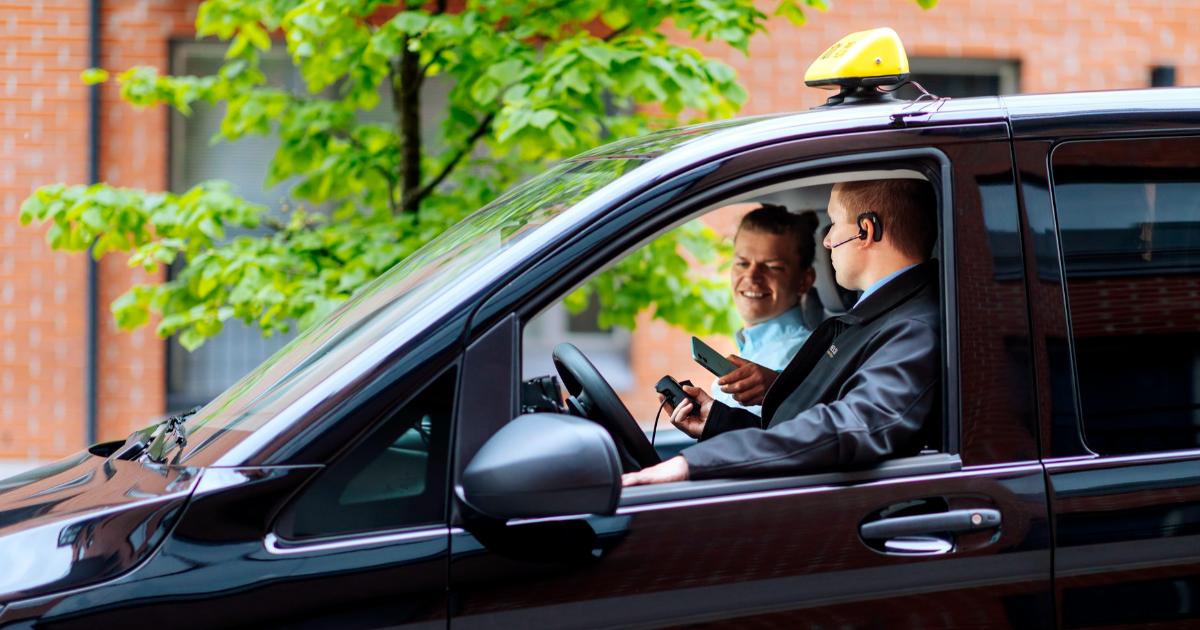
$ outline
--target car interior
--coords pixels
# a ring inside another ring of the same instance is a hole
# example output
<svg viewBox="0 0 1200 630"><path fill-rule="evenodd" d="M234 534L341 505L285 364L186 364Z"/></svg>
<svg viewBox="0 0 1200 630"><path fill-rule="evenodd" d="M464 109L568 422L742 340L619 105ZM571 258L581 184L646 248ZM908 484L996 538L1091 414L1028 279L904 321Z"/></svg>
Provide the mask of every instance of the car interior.
<svg viewBox="0 0 1200 630"><path fill-rule="evenodd" d="M827 209L833 185L838 182L899 178L929 180L920 170L890 168L836 172L810 176L756 188L707 206L672 226L737 205L745 212L765 204L781 205L793 212L815 211L820 221L814 235L816 246L813 267L817 275L813 287L801 301L802 315L806 327L814 329L827 318L842 315L854 306L860 294L837 286L829 250L821 244L831 225ZM622 398L597 402L595 395L581 405L575 393L582 384L587 391L596 386L612 392L616 388L595 381L605 381L610 365L598 360L593 367L584 352L562 353L563 344L554 348L553 364L558 374L543 369L549 363L539 356L524 359L522 411L554 411L588 417L608 429L619 444L624 433L625 446L619 445L626 471L638 464L630 462L630 433L636 429L649 438L652 432L644 423L634 424L632 416L641 420L653 417L654 409L626 409ZM947 458L944 437L941 444L931 444L919 458L903 458L887 461L863 471L820 471L804 475L803 485L837 483L913 474L914 468ZM695 441L672 427L665 414L658 424L652 462L670 458ZM567 292L547 304L536 316L523 322L522 353L546 353L547 340L535 337L546 329L537 320L552 316ZM690 497L698 490L705 495L747 491L746 480L692 481L669 486L689 485L693 490L677 490ZM641 493L662 501L662 490L644 490L645 486L627 489L621 505L638 504ZM669 358L669 365L657 369L665 374L679 371L678 364L693 364L691 355L683 352ZM784 480L755 480L753 484L764 488L797 486L795 478ZM653 392L657 376L636 379L632 386ZM618 262L619 256L593 271L575 289ZM626 423L596 418L607 414L628 417ZM940 234L934 250L934 258L942 259ZM614 383L629 380L628 373L612 379ZM728 282L728 272L724 266L719 273ZM710 381L697 384L707 390ZM659 237L665 230L643 241Z"/></svg>

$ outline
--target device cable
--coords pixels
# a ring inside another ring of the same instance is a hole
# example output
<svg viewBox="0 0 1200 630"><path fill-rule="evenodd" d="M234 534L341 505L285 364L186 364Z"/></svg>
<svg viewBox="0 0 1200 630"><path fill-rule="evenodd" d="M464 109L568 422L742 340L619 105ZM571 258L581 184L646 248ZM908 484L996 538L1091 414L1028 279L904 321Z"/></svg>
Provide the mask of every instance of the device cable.
<svg viewBox="0 0 1200 630"><path fill-rule="evenodd" d="M651 440L652 446L654 446L656 438L656 434L657 426L661 412L665 406L666 402L667 402L665 398L661 403L657 413L656 414L654 424L653 424Z"/></svg>

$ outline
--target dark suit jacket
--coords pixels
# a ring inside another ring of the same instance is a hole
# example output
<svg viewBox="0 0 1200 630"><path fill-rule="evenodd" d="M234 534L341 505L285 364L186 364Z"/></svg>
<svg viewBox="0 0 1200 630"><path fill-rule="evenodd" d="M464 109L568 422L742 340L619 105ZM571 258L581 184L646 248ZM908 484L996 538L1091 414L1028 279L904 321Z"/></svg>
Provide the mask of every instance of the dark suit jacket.
<svg viewBox="0 0 1200 630"><path fill-rule="evenodd" d="M768 391L762 405L762 417L714 401L700 443L683 451L692 479L767 474L784 474L803 469L861 466L890 456L916 454L928 440L921 427L937 430L941 407L940 385L942 369L937 261L929 261L898 275L842 316L828 319L817 328Z"/></svg>

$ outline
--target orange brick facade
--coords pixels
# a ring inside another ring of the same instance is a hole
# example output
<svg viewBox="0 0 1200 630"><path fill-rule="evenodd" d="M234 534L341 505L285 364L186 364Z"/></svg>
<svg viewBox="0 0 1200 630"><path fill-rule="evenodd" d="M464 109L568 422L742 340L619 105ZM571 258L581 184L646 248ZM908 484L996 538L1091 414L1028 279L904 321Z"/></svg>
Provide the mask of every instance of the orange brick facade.
<svg viewBox="0 0 1200 630"><path fill-rule="evenodd" d="M86 259L49 250L42 229L19 226L19 203L37 186L57 182L87 182L88 90L78 80L88 63L88 6L86 0L11 0L0 5L0 202L0 458L47 460L77 451L85 443ZM1019 91L1034 92L1147 87L1152 66L1175 66L1177 85L1200 83L1200 6L1185 1L1107 0L1084 4L1065 0L943 0L934 11L921 11L911 0L836 0L828 14L808 10L808 24L800 29L779 18L771 21L770 35L755 37L748 57L711 43L698 46L707 54L723 58L736 68L751 96L742 114L800 110L821 103L829 94L804 87L801 76L810 61L848 32L886 24L900 32L911 56L1016 60L1019 64ZM147 328L131 334L115 331L107 305L141 276L113 258L99 265L98 438L115 439L165 411L165 345ZM168 70L171 38L191 38L197 2L190 0L104 0L101 29L102 66L114 72L144 63ZM165 110L136 111L120 101L113 85L103 88L100 178L114 185L160 189L168 185L168 116ZM631 343L635 379L648 387L665 372L707 384L712 378L689 361L688 335L644 320ZM641 392L627 397L638 418L652 414L653 393ZM732 350L731 341L717 349Z"/></svg>

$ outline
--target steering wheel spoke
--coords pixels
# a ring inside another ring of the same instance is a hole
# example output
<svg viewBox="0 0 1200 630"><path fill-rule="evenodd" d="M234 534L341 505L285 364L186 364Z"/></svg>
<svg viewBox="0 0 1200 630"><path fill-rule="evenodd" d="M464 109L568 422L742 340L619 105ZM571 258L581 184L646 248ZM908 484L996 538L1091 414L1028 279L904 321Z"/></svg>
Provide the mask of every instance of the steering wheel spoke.
<svg viewBox="0 0 1200 630"><path fill-rule="evenodd" d="M553 359L561 379L569 394L567 405L572 414L579 415L599 424L612 436L622 456L625 471L629 472L660 463L661 460L646 436L613 389L581 351L570 343L562 343L554 348Z"/></svg>

